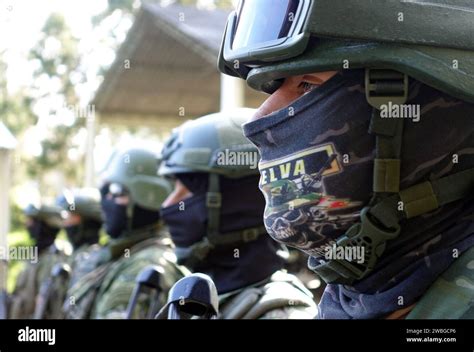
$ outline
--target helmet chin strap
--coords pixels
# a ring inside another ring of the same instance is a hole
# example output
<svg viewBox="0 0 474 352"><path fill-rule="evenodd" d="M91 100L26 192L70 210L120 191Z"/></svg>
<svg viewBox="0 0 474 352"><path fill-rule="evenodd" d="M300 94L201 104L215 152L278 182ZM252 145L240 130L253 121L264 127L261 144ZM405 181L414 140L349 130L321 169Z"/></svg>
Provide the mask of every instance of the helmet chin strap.
<svg viewBox="0 0 474 352"><path fill-rule="evenodd" d="M222 195L220 192L220 188L219 175L214 173L209 173L209 181L208 190L206 194L206 206L208 211L208 215L207 236L212 237L218 235L219 231L220 221L220 209L222 205Z"/></svg>
<svg viewBox="0 0 474 352"><path fill-rule="evenodd" d="M401 221L431 212L446 204L466 197L472 194L474 186L474 169L470 169L435 180L421 183L400 191L400 170L401 148L403 137L403 118L382 118L381 113L381 106L385 104L405 104L408 94L408 77L400 72L385 70L372 70L368 69L366 73L366 92L368 103L374 107L369 133L374 134L376 138L376 157L374 161L373 188L373 196L368 206L361 211L360 222L355 224L343 235L336 240L337 247L362 247L365 252L365 260L362 264L344 259L336 259L326 260L314 269L327 283L350 284L367 276L374 268L378 260L385 251L387 241L397 238L401 232Z"/></svg>
<svg viewBox="0 0 474 352"><path fill-rule="evenodd" d="M133 222L134 210L135 204L129 196L129 201L127 205L126 211L127 221L127 227L126 232L128 233L132 231L133 229Z"/></svg>
<svg viewBox="0 0 474 352"><path fill-rule="evenodd" d="M264 225L237 231L229 232L221 234L219 230L220 224L220 211L222 204L222 196L220 189L219 174L215 173L209 173L209 181L208 190L206 194L206 204L208 215L207 233L204 238L187 249L185 258L183 264L188 267L192 268L205 259L211 251L217 247L239 245L243 243L251 242L256 240L262 235L267 235Z"/></svg>

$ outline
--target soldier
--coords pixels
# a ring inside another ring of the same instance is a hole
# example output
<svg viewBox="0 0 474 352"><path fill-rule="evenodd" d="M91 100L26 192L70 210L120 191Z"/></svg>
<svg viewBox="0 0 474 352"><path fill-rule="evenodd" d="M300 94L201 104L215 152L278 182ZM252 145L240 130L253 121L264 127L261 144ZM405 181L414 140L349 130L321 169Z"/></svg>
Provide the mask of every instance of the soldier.
<svg viewBox="0 0 474 352"><path fill-rule="evenodd" d="M36 298L39 292L41 284L49 277L52 267L57 263L65 260L66 254L54 244L56 237L61 227L61 221L60 208L46 205L36 206L31 204L25 209L26 221L26 227L37 251L38 258L32 258L17 278L16 286L11 298L10 311L9 317L15 319L28 319L33 318L35 307Z"/></svg>
<svg viewBox="0 0 474 352"><path fill-rule="evenodd" d="M101 189L101 205L104 215L105 230L112 240L92 260L96 269L82 277L70 288L66 302L67 318L108 318L112 319L125 318L127 306L135 284L135 278L143 268L149 265L156 265L162 274L160 280L161 290L158 303L152 302L154 309L158 309L166 300L167 292L176 281L185 275L186 271L176 265L170 241L160 222L159 208L171 189L169 183L156 175L158 160L153 153L143 149L130 149L113 155L106 167L103 177L103 185ZM149 315L149 306L142 296L132 317L143 318Z"/></svg>
<svg viewBox="0 0 474 352"><path fill-rule="evenodd" d="M474 122L474 40L474 4L465 1L447 0L441 6L436 2L390 0L349 2L340 0L285 0L277 2L245 1L229 18L219 60L220 71L247 80L248 85L271 94L244 127L244 133L259 149L262 159L259 165L262 178L260 187L266 198L265 224L270 235L277 240L306 252L310 256L309 266L328 283L319 306L320 318L347 319L396 318L474 318L474 271L469 266L474 257L473 191L474 187ZM299 192L307 175L322 175L318 194ZM285 207L276 206L282 181L296 186L284 198ZM328 164L333 153L338 157Z"/></svg>
<svg viewBox="0 0 474 352"><path fill-rule="evenodd" d="M71 280L69 285L72 286L78 279L94 269L95 268L87 268L91 256L100 250L99 240L101 227L103 222L100 201L100 193L97 189L91 188L85 188L83 189L65 190L62 195L58 200L58 204L63 210L63 226L66 232L68 239L74 250L73 254L69 262L72 272Z"/></svg>
<svg viewBox="0 0 474 352"><path fill-rule="evenodd" d="M97 189L89 188L81 189L65 190L61 196L57 199L57 204L62 210L63 226L66 233L67 237L73 248L73 252L70 258L64 263L62 267L53 267L51 276L43 282L38 299L35 312L35 318L42 319L46 318L51 319L60 319L64 317L63 304L66 297L68 288L74 285L77 280L85 275L95 269L95 262L90 259L97 255L100 250L99 241L99 234L102 224L102 216L100 202L100 193Z"/></svg>
<svg viewBox="0 0 474 352"><path fill-rule="evenodd" d="M173 133L163 150L163 160L158 174L175 178L175 189L163 204L162 217L168 227L176 248L178 263L185 265L193 271L207 274L214 280L219 294L220 319L295 318L313 318L317 312L311 294L297 278L283 271L284 260L279 254L282 250L281 246L266 236L262 220L264 201L262 195L257 192L258 176L257 164L259 157L255 147L243 137L240 126L252 110L245 110L232 113L213 114L186 123Z"/></svg>

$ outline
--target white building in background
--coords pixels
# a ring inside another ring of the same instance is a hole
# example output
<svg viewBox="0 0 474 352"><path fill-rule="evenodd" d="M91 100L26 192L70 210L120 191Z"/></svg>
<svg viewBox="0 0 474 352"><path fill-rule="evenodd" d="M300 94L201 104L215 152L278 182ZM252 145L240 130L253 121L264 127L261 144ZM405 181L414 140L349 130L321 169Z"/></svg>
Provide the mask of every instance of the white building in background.
<svg viewBox="0 0 474 352"><path fill-rule="evenodd" d="M10 210L9 193L11 178L12 156L12 151L16 148L17 142L15 138L2 122L0 122L0 247L3 253L7 253L7 235L9 231L10 223ZM7 262L4 258L0 258L0 294L4 294L6 287Z"/></svg>

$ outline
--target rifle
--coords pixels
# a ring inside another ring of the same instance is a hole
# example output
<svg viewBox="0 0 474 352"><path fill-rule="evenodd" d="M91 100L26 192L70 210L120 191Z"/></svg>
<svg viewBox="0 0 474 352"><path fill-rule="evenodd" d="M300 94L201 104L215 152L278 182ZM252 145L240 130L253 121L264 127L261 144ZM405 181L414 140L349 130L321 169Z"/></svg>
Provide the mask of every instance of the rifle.
<svg viewBox="0 0 474 352"><path fill-rule="evenodd" d="M159 295L161 291L160 280L161 282L161 276L164 272L162 268L154 265L151 265L146 267L137 275L136 280L136 285L133 292L131 297L127 308L126 319L132 319L133 313L138 301L138 298L141 292L145 289L154 293L150 298L150 305L147 314L146 319L152 319L156 313L157 307L159 303Z"/></svg>
<svg viewBox="0 0 474 352"><path fill-rule="evenodd" d="M56 263L53 267L51 271L51 275L41 284L40 290L38 295L34 313L34 319L45 319L46 312L52 296L54 288L59 284L60 285L68 281L70 277L71 269L68 264L60 263Z"/></svg>
<svg viewBox="0 0 474 352"><path fill-rule="evenodd" d="M181 279L174 284L169 293L168 302L160 311L154 319L178 320L189 319L194 315L203 319L216 319L219 311L218 295L216 287L214 283L210 277L204 274L199 273L195 273Z"/></svg>

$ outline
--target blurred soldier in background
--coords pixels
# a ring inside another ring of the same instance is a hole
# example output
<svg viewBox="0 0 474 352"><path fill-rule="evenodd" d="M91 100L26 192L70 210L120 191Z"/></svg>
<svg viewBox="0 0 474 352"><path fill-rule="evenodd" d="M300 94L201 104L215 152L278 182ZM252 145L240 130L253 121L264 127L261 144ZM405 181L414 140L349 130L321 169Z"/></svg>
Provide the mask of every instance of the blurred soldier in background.
<svg viewBox="0 0 474 352"><path fill-rule="evenodd" d="M220 297L220 319L290 318L313 318L316 314L316 307L311 294L297 278L283 271L284 261L280 254L282 247L267 236L262 221L264 199L258 191L258 151L243 136L240 126L252 110L243 110L233 113L213 114L184 124L175 131L163 150L163 160L158 174L175 178L175 189L163 204L162 217L168 227L176 248L178 263L185 265L194 271L207 274L214 280Z"/></svg>
<svg viewBox="0 0 474 352"><path fill-rule="evenodd" d="M166 301L167 292L174 282L183 277L186 271L176 265L170 240L160 222L159 208L171 189L167 181L156 175L158 160L155 154L143 149L131 149L123 152L117 152L110 158L103 175L103 184L101 188L101 204L104 215L105 230L112 240L92 259L96 269L82 277L70 288L66 301L67 318L125 318L127 306L135 285L135 278L142 269L149 265L156 265L161 272L159 302L153 302L153 309L159 309ZM142 298L139 302L132 317L143 318L149 314L150 305Z"/></svg>
<svg viewBox="0 0 474 352"><path fill-rule="evenodd" d="M67 258L65 252L57 248L54 243L57 235L61 227L61 209L57 207L44 205L36 206L31 204L25 209L26 221L26 226L30 236L34 243L35 254L36 258L31 258L24 269L18 276L15 288L11 298L10 311L9 318L18 319L27 319L32 318L35 310L35 302L40 289L41 283L49 277L52 268L56 263L64 261Z"/></svg>
<svg viewBox="0 0 474 352"><path fill-rule="evenodd" d="M63 210L63 225L70 243L72 244L74 251L69 262L72 271L72 275L70 285L71 286L81 277L94 269L86 267L92 254L100 250L99 240L101 227L103 222L100 200L100 193L97 189L89 188L83 189L65 190L63 194L59 199L58 204Z"/></svg>
<svg viewBox="0 0 474 352"><path fill-rule="evenodd" d="M102 217L100 201L100 192L96 189L91 188L83 189L65 190L62 195L58 198L57 204L62 210L63 226L66 233L67 237L73 248L73 253L66 263L62 263L62 267L57 266L53 267L51 275L42 285L38 299L35 314L35 318L42 319L46 318L53 319L59 319L64 317L63 304L66 297L67 291L78 279L95 269L94 260L91 260L91 256L97 255L100 250L99 241L99 234L102 224Z"/></svg>

